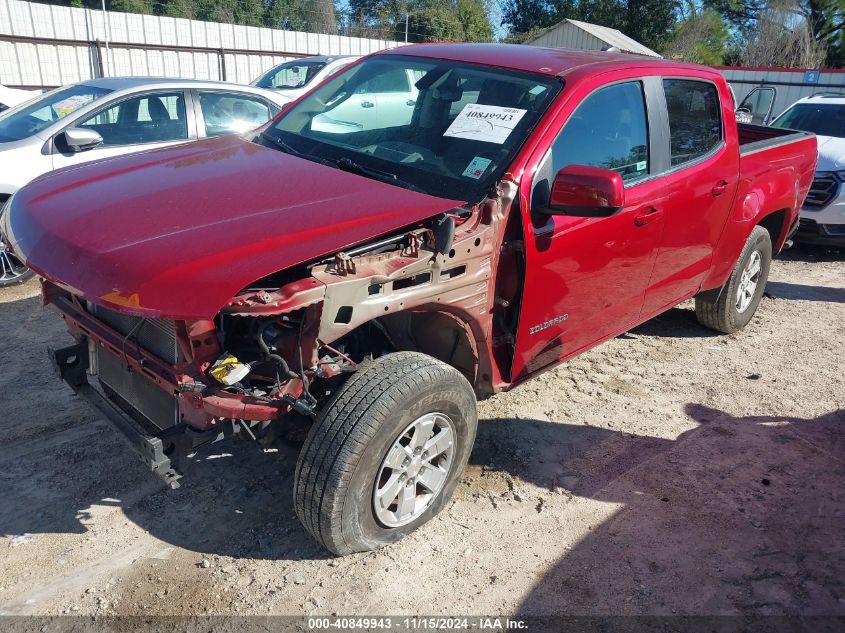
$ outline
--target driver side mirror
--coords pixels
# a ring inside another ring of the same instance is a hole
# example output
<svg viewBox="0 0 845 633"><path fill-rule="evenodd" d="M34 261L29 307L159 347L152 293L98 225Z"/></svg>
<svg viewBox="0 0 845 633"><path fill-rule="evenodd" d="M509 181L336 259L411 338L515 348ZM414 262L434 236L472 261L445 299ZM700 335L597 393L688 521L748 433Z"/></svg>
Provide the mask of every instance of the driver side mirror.
<svg viewBox="0 0 845 633"><path fill-rule="evenodd" d="M69 151L75 153L80 152L94 148L102 144L103 140L102 136L94 130L82 128L72 128L67 129L55 137L57 147L62 151Z"/></svg>
<svg viewBox="0 0 845 633"><path fill-rule="evenodd" d="M563 215L593 217L605 217L613 215L624 207L625 195L623 177L616 171L597 167L581 165L570 165L561 169L554 178L549 200L549 207L541 211L549 215Z"/></svg>

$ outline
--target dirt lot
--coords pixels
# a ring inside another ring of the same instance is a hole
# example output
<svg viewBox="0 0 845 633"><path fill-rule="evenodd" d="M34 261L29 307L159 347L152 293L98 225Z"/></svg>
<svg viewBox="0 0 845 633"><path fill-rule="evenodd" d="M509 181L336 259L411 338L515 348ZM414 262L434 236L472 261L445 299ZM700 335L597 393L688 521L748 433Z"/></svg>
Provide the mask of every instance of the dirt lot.
<svg viewBox="0 0 845 633"><path fill-rule="evenodd" d="M412 537L377 553L331 559L308 537L295 518L290 500L295 448L263 453L248 443L224 444L197 464L180 490L166 491L129 453L113 431L52 376L43 348L68 340L58 317L41 309L35 283L0 293L0 447L0 614L360 614L515 613L526 614L845 614L845 254L808 249L792 251L774 265L768 295L749 328L735 336L716 336L697 325L689 305L683 305L508 394L481 403L479 438L468 469L448 510Z"/></svg>

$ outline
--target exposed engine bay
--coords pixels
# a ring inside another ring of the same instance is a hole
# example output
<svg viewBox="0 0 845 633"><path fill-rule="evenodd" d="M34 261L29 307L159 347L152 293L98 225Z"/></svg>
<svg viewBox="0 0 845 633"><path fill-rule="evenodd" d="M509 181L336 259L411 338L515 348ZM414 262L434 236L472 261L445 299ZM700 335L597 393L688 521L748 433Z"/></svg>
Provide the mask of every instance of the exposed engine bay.
<svg viewBox="0 0 845 633"><path fill-rule="evenodd" d="M516 188L507 180L479 208L442 215L418 226L258 280L232 298L211 321L170 321L130 316L92 304L47 282L44 287L45 301L59 310L81 343L53 354L63 379L86 389L87 376L97 376L103 396L137 423L146 444L138 449L152 468L174 483L185 464L182 458L204 443L235 434L267 444L282 434L307 428L338 387L364 364L395 351L418 351L443 361L463 374L482 396L508 384L507 366L512 356L523 268L521 227L504 222Z"/></svg>
<svg viewBox="0 0 845 633"><path fill-rule="evenodd" d="M333 389L361 364L394 351L407 350L423 351L456 367L474 384L490 381L490 373L478 349L478 338L471 325L489 316L492 273L497 253L493 252L497 237L491 225L480 221L467 227L476 214L440 216L426 226L415 228L260 281L241 292L222 310L215 321L221 353L207 373L227 388L257 398L277 399L280 394L296 413L313 415ZM495 302L502 308L514 305L515 296Z"/></svg>

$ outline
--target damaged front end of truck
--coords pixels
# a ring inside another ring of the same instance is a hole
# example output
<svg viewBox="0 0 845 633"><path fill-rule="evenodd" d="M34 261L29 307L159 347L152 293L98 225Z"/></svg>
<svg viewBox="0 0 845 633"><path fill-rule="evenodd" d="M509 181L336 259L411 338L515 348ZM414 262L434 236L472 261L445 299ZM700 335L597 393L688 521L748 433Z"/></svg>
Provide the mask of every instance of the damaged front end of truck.
<svg viewBox="0 0 845 633"><path fill-rule="evenodd" d="M494 288L494 271L500 257L505 213L512 201L516 186L505 182L479 207L444 213L411 227L261 278L234 295L211 320L165 319L139 315L131 299L113 294L108 303L87 300L72 289L47 280L43 281L43 302L61 314L77 343L50 353L59 376L112 422L152 470L174 488L200 446L235 435L267 447L279 436L301 437L338 387L364 364L394 351L421 351L458 369L481 395L495 390L499 374L493 367L494 346L513 343L507 335L490 341L494 312L502 329L519 297Z"/></svg>

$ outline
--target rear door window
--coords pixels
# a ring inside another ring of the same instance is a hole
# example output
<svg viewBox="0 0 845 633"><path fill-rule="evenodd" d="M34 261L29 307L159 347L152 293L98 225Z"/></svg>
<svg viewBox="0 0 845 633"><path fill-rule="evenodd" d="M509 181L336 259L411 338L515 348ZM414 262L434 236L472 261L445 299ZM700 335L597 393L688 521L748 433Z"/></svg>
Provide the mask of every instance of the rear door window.
<svg viewBox="0 0 845 633"><path fill-rule="evenodd" d="M722 142L722 125L719 96L715 85L709 82L683 79L664 79L663 84L666 100L670 133L671 163L672 167L696 160L714 150Z"/></svg>
<svg viewBox="0 0 845 633"><path fill-rule="evenodd" d="M206 136L218 136L227 134L247 132L259 127L280 111L276 106L272 107L263 99L255 95L227 92L199 91L199 101L203 116Z"/></svg>

